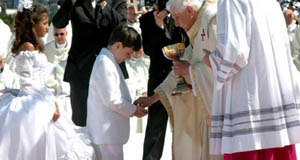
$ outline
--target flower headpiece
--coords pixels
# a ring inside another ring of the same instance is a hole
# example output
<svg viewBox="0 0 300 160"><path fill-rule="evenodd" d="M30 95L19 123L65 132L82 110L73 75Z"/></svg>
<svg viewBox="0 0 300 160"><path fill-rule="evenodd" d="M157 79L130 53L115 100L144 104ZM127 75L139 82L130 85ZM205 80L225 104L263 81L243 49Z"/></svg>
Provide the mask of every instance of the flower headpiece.
<svg viewBox="0 0 300 160"><path fill-rule="evenodd" d="M19 1L18 10L19 12L23 12L24 9L32 10L33 8L33 4L32 0L21 0Z"/></svg>

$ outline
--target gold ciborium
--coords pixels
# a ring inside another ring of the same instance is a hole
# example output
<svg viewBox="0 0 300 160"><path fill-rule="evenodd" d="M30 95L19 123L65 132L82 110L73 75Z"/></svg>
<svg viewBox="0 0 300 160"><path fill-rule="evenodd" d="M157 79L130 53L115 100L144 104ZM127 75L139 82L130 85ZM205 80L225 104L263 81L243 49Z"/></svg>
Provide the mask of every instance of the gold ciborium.
<svg viewBox="0 0 300 160"><path fill-rule="evenodd" d="M170 60L180 60L180 59L183 55L185 50L185 46L184 43L176 43L176 44L165 46L162 50L165 57ZM177 81L176 87L173 89L172 96L179 95L184 93L191 92L192 90L192 86L186 83L185 79L181 76L178 76L176 81Z"/></svg>

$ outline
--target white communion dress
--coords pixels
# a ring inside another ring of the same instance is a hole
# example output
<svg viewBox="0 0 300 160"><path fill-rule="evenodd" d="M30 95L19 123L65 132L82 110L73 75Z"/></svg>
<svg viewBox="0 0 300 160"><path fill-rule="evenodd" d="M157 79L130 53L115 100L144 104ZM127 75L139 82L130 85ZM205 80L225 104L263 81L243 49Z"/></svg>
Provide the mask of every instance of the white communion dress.
<svg viewBox="0 0 300 160"><path fill-rule="evenodd" d="M86 128L76 127L68 117L61 114L58 120L54 123L52 120L55 110L55 98L51 92L46 87L45 82L51 70L51 65L47 61L46 56L38 51L22 51L16 57L16 73L18 74L20 81L20 91L10 90L6 91L0 98L0 159L3 160L94 160L94 151L88 136Z"/></svg>

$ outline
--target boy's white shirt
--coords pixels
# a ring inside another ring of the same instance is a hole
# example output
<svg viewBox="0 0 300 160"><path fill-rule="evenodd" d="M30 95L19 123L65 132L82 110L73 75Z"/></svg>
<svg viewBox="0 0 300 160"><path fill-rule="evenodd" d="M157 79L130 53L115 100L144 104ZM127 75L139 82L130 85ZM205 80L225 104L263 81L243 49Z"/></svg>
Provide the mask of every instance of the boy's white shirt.
<svg viewBox="0 0 300 160"><path fill-rule="evenodd" d="M129 125L129 119L131 115L135 112L136 106L131 103L132 102L129 91L127 86L122 72L112 53L107 49L103 48L100 53L96 60L91 74L90 81L88 99L87 127L88 127L93 143L98 144L124 144L128 141L130 128Z"/></svg>

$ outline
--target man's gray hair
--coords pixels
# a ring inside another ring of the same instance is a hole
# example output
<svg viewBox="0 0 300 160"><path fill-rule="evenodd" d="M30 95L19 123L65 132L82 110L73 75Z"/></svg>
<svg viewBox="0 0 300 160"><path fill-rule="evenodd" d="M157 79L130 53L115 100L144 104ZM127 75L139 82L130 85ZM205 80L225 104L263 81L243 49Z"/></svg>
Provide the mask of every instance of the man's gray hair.
<svg viewBox="0 0 300 160"><path fill-rule="evenodd" d="M198 11L201 7L203 3L206 0L169 0L166 5L166 8L170 11L179 12L183 12L185 10L187 6L191 6L195 11Z"/></svg>

